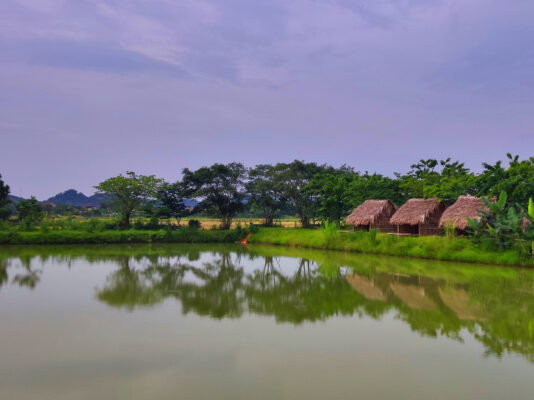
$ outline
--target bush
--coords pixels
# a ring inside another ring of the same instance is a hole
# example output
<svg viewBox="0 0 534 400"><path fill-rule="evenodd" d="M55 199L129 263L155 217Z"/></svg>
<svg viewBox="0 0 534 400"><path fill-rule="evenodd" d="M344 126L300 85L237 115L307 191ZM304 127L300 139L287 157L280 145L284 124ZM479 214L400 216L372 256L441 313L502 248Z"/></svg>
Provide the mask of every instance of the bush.
<svg viewBox="0 0 534 400"><path fill-rule="evenodd" d="M192 219L188 221L188 227L191 229L200 229L201 223L200 225L200 221L195 219Z"/></svg>

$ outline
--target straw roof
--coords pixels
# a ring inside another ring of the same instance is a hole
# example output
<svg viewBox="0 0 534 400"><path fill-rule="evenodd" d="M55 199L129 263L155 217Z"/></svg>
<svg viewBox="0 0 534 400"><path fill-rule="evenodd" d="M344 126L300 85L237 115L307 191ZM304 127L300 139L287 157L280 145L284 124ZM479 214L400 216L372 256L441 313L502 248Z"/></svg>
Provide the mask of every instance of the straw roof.
<svg viewBox="0 0 534 400"><path fill-rule="evenodd" d="M381 215L385 214L385 218L389 218L394 211L398 208L391 200L379 200L373 199L371 200L367 200L357 207L353 211L347 218L347 224L358 225L367 225L374 224Z"/></svg>
<svg viewBox="0 0 534 400"><path fill-rule="evenodd" d="M444 207L444 206L437 198L425 199L415 198L413 199L409 199L404 205L400 207L390 219L390 223L404 225L417 225L420 223L425 223L430 216Z"/></svg>
<svg viewBox="0 0 534 400"><path fill-rule="evenodd" d="M440 220L440 226L443 226L448 223L453 223L455 228L465 230L469 225L467 218L479 220L480 219L479 210L484 211L489 211L480 198L469 196L460 196L456 202L444 212Z"/></svg>

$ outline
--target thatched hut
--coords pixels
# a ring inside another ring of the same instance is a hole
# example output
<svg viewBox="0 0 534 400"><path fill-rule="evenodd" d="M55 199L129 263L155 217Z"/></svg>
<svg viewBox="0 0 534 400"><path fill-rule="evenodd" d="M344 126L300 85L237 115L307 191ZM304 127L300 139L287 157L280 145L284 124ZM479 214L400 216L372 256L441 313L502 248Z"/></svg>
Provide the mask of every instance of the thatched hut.
<svg viewBox="0 0 534 400"><path fill-rule="evenodd" d="M347 218L347 224L353 225L355 230L365 230L376 229L382 232L393 232L395 227L388 222L397 209L397 206L390 200L367 200L355 209Z"/></svg>
<svg viewBox="0 0 534 400"><path fill-rule="evenodd" d="M400 207L390 219L390 223L395 226L398 234L427 235L438 234L442 232L439 226L440 219L446 207L444 203L440 202L438 198L424 199L416 199L409 199L404 205Z"/></svg>
<svg viewBox="0 0 534 400"><path fill-rule="evenodd" d="M452 224L459 233L465 233L466 229L469 225L468 218L476 220L480 219L479 211L490 211L488 209L480 198L469 196L460 196L454 204L445 210L440 220L439 226L443 227L448 224Z"/></svg>

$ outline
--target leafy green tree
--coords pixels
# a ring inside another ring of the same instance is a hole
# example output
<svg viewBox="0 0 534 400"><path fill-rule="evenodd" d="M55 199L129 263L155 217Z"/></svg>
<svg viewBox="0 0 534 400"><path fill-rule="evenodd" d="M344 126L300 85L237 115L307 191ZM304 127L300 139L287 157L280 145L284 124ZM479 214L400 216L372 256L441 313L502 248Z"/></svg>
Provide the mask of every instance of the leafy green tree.
<svg viewBox="0 0 534 400"><path fill-rule="evenodd" d="M476 188L475 175L469 171L469 169L465 167L465 164L457 161L451 162L449 157L445 160L441 160L440 163L441 169L439 179L427 184L424 188L424 197L427 198L437 197L444 201L445 203L450 204L454 203L460 195L472 195L476 194Z"/></svg>
<svg viewBox="0 0 534 400"><path fill-rule="evenodd" d="M245 180L247 175L245 167L240 163L230 163L228 164L215 164L209 167L203 167L195 171L184 169L182 183L184 189L184 193L189 197L199 198L202 201L196 206L200 211L204 211L221 219L223 229L229 229L234 216L245 209L245 201L246 197L245 184Z"/></svg>
<svg viewBox="0 0 534 400"><path fill-rule="evenodd" d="M322 220L330 223L334 222L338 224L340 220L348 214L351 207L349 199L346 194L348 186L352 178L352 174L331 174L321 173L315 175L304 189L314 200L317 206L317 214Z"/></svg>
<svg viewBox="0 0 534 400"><path fill-rule="evenodd" d="M24 229L30 230L32 229L41 222L44 216L44 212L42 207L33 195L29 200L24 199L20 200L15 206L19 221Z"/></svg>
<svg viewBox="0 0 534 400"><path fill-rule="evenodd" d="M315 163L306 163L302 161L296 160L291 163L280 163L275 166L277 173L277 179L282 189L283 196L293 205L303 227L308 227L311 221L316 215L317 204L314 200L313 195L309 190L304 190L311 181L315 175L321 172L333 172L334 168L323 165L318 165Z"/></svg>
<svg viewBox="0 0 534 400"><path fill-rule="evenodd" d="M184 189L180 181L173 184L168 184L166 183L162 185L157 194L157 198L161 204L158 210L158 216L165 218L175 218L179 225L181 218L188 216L191 212L186 208L184 200Z"/></svg>
<svg viewBox="0 0 534 400"><path fill-rule="evenodd" d="M484 170L476 179L476 183L478 195L496 196L503 191L507 191L509 201L513 203L526 204L529 198L534 196L534 157L524 160L519 160L519 156L512 156L509 152L507 156L509 164L507 168L503 167L502 162L498 161L494 164L483 163Z"/></svg>
<svg viewBox="0 0 534 400"><path fill-rule="evenodd" d="M399 180L390 178L376 173L371 175L367 171L364 175L357 174L351 179L346 188L346 200L352 209L358 206L368 199L390 199L396 204L403 204L407 199L401 193L399 187Z"/></svg>
<svg viewBox="0 0 534 400"><path fill-rule="evenodd" d="M287 202L283 192L283 188L278 175L279 171L275 166L265 164L257 166L249 171L249 180L246 186L247 191L249 195L249 201L251 208L256 208L261 210L266 226L272 226L274 218L278 212L283 209Z"/></svg>
<svg viewBox="0 0 534 400"><path fill-rule="evenodd" d="M419 163L412 164L408 173L404 175L396 174L399 183L399 187L402 197L406 200L410 198L426 198L437 197L449 204L454 203L460 195L476 194L476 183L474 174L469 171L464 164L457 161L451 162L450 158L439 161L435 159L420 160Z"/></svg>
<svg viewBox="0 0 534 400"><path fill-rule="evenodd" d="M9 209L10 200L8 196L10 192L10 190L9 186L5 184L2 178L1 173L0 175L0 220L5 219L10 216L10 207Z"/></svg>
<svg viewBox="0 0 534 400"><path fill-rule="evenodd" d="M153 175L148 176L140 175L136 175L135 172L127 171L125 177L123 174L107 179L94 187L98 191L110 197L110 202L112 206L119 214L121 218L120 225L125 228L130 228L130 219L133 212L149 199L155 197L163 181L157 178Z"/></svg>

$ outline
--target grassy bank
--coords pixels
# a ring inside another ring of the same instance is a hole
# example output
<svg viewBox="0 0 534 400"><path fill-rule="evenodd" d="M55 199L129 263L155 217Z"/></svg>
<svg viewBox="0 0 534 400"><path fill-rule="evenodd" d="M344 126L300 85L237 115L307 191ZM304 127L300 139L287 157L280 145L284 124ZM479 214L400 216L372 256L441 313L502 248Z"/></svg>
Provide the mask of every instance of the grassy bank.
<svg viewBox="0 0 534 400"><path fill-rule="evenodd" d="M262 228L248 239L248 243L259 243L302 247L318 249L338 250L362 253L421 258L452 261L469 262L489 264L534 266L534 260L528 256L522 256L519 250L493 251L485 250L475 246L468 238L449 238L437 236L410 237L362 232L347 233L343 232L326 233L322 230Z"/></svg>
<svg viewBox="0 0 534 400"><path fill-rule="evenodd" d="M0 231L0 244L95 244L118 243L229 243L238 241L243 238L246 232L242 230L230 230L226 231L218 230L205 230L181 229L173 231L161 230L156 231L138 230L113 230L94 232L71 230L52 231L46 232L41 231L31 232L4 232Z"/></svg>

